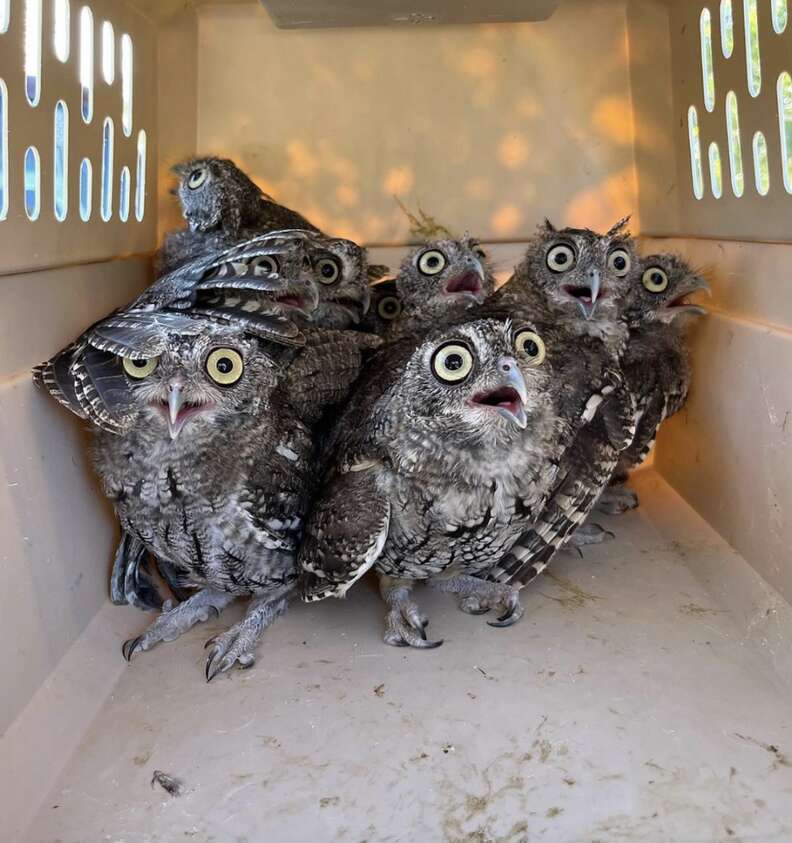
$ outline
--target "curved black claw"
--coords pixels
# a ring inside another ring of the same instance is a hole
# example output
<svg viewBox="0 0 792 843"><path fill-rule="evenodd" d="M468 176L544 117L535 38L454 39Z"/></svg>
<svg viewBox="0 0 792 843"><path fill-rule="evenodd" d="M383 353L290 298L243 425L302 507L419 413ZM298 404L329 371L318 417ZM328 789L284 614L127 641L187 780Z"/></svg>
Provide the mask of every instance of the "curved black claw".
<svg viewBox="0 0 792 843"><path fill-rule="evenodd" d="M508 612L494 621L487 621L488 625L494 628L507 628L517 623L523 617L523 610L521 606L516 609Z"/></svg>
<svg viewBox="0 0 792 843"><path fill-rule="evenodd" d="M129 639L122 644L122 655L127 662L131 662L132 657L141 641L143 636L137 636L137 637Z"/></svg>

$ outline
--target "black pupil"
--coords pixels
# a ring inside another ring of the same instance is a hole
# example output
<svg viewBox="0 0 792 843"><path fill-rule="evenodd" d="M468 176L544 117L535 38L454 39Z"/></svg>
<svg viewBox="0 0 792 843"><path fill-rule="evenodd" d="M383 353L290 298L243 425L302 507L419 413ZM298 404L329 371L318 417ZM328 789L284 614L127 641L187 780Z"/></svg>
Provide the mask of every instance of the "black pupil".
<svg viewBox="0 0 792 843"><path fill-rule="evenodd" d="M233 361L226 357L222 357L217 361L216 366L218 370L221 374L229 374L233 370L234 366Z"/></svg>
<svg viewBox="0 0 792 843"><path fill-rule="evenodd" d="M529 356L537 356L539 352L538 345L532 340L526 340L524 344L523 349Z"/></svg>
<svg viewBox="0 0 792 843"><path fill-rule="evenodd" d="M428 258L427 263L430 267L434 268L435 267L440 263L439 258L435 256L430 256L432 257Z"/></svg>
<svg viewBox="0 0 792 843"><path fill-rule="evenodd" d="M325 263L321 268L321 272L324 277L329 278L335 274L335 266L329 263Z"/></svg>
<svg viewBox="0 0 792 843"><path fill-rule="evenodd" d="M391 301L387 301L384 303L384 307L386 314L390 315L396 312L397 306L396 302Z"/></svg>
<svg viewBox="0 0 792 843"><path fill-rule="evenodd" d="M191 182L196 183L194 182L198 181L201 175L201 171L194 171L191 176Z"/></svg>
<svg viewBox="0 0 792 843"><path fill-rule="evenodd" d="M656 272L652 274L651 279L654 283L659 285L663 280L663 278L661 274Z"/></svg>
<svg viewBox="0 0 792 843"><path fill-rule="evenodd" d="M556 255L555 259L556 263L560 264L564 264L568 262L569 258L568 254L564 251L559 251Z"/></svg>
<svg viewBox="0 0 792 843"><path fill-rule="evenodd" d="M133 361L132 361L134 366L141 369L146 367L148 361L144 360L135 360Z"/></svg>
<svg viewBox="0 0 792 843"><path fill-rule="evenodd" d="M463 364L463 359L461 355L457 354L452 354L447 357L445 362L446 368L450 371L454 372L462 368Z"/></svg>
<svg viewBox="0 0 792 843"><path fill-rule="evenodd" d="M626 261L623 256L619 256L614 259L614 264L615 268L620 270L626 268Z"/></svg>

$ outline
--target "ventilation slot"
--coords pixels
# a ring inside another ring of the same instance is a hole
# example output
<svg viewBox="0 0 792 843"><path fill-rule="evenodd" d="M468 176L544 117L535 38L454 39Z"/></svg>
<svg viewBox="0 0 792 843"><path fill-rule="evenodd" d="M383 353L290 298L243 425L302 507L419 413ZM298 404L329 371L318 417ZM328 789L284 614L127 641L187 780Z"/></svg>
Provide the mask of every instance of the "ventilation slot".
<svg viewBox="0 0 792 843"><path fill-rule="evenodd" d="M753 143L753 151L755 182L757 192L762 196L767 195L770 187L769 164L766 140L762 132L758 131L754 134Z"/></svg>
<svg viewBox="0 0 792 843"><path fill-rule="evenodd" d="M114 127L112 119L107 117L103 124L102 147L102 170L101 193L101 218L105 222L109 221L112 215L113 181Z"/></svg>
<svg viewBox="0 0 792 843"><path fill-rule="evenodd" d="M68 62L70 51L70 7L69 0L54 0L53 9L54 13L53 36L53 47L56 58L63 63Z"/></svg>
<svg viewBox="0 0 792 843"><path fill-rule="evenodd" d="M91 10L87 7L82 7L80 15L80 51L79 74L81 90L81 112L84 123L90 123L93 115L94 60L93 27L93 18Z"/></svg>
<svg viewBox="0 0 792 843"><path fill-rule="evenodd" d="M744 0L744 21L746 56L746 68L749 91L752 97L757 97L761 90L761 61L760 54L757 0Z"/></svg>
<svg viewBox="0 0 792 843"><path fill-rule="evenodd" d="M8 30L10 19L10 0L0 0L0 34L4 33Z"/></svg>
<svg viewBox="0 0 792 843"><path fill-rule="evenodd" d="M704 101L707 111L713 112L715 103L715 88L712 47L711 28L711 16L708 9L704 8L701 14L700 21L701 55L703 90Z"/></svg>
<svg viewBox="0 0 792 843"><path fill-rule="evenodd" d="M721 41L721 45L723 56L727 59L732 56L734 47L734 36L732 0L721 0L720 11Z"/></svg>
<svg viewBox="0 0 792 843"><path fill-rule="evenodd" d="M732 189L736 197L742 197L744 190L744 176L737 97L732 90L726 96L726 115L729 159Z"/></svg>
<svg viewBox="0 0 792 843"><path fill-rule="evenodd" d="M85 222L90 221L92 209L92 166L89 159L85 158L81 161L80 172L80 192L79 196L80 212L80 219Z"/></svg>
<svg viewBox="0 0 792 843"><path fill-rule="evenodd" d="M129 216L130 200L130 184L131 180L129 168L125 166L121 169L119 188L119 216L122 222L126 222Z"/></svg>
<svg viewBox="0 0 792 843"><path fill-rule="evenodd" d="M40 212L40 159L38 151L33 145L26 149L24 160L24 182L25 212L30 220L38 219Z"/></svg>
<svg viewBox="0 0 792 843"><path fill-rule="evenodd" d="M137 151L136 174L135 215L138 221L142 221L144 217L145 209L146 173L146 148L147 142L145 130L141 130L138 134Z"/></svg>
<svg viewBox="0 0 792 843"><path fill-rule="evenodd" d="M785 31L787 25L788 17L787 0L771 0L772 12L772 21L774 30L778 35Z"/></svg>
<svg viewBox="0 0 792 843"><path fill-rule="evenodd" d="M711 190L713 195L716 199L720 199L723 193L722 174L722 168L720 152L717 143L712 142L709 147L709 159Z"/></svg>
<svg viewBox="0 0 792 843"><path fill-rule="evenodd" d="M6 220L8 212L8 145L7 114L7 90L5 82L0 78L0 220Z"/></svg>
<svg viewBox="0 0 792 843"><path fill-rule="evenodd" d="M131 37L124 33L121 37L121 72L122 94L122 128L125 136L130 137L132 132L133 120L133 47Z"/></svg>
<svg viewBox="0 0 792 843"><path fill-rule="evenodd" d="M54 115L54 145L53 168L53 193L54 213L57 220L61 221L65 220L68 212L68 109L64 101L60 100L56 105Z"/></svg>
<svg viewBox="0 0 792 843"><path fill-rule="evenodd" d="M792 194L792 78L788 72L783 72L779 77L777 85L778 110L780 129L780 135L782 158L782 166L785 190Z"/></svg>
<svg viewBox="0 0 792 843"><path fill-rule="evenodd" d="M115 78L115 39L113 26L110 22L106 21L102 25L102 33L101 37L102 49L102 75L106 84L112 85Z"/></svg>
<svg viewBox="0 0 792 843"><path fill-rule="evenodd" d="M32 106L37 106L40 99L41 89L41 57L42 35L42 0L25 0L24 60L25 68L25 92L28 103Z"/></svg>
<svg viewBox="0 0 792 843"><path fill-rule="evenodd" d="M697 110L695 106L691 106L688 113L688 121L690 154L693 190L695 198L699 200L703 198L704 192L703 172Z"/></svg>

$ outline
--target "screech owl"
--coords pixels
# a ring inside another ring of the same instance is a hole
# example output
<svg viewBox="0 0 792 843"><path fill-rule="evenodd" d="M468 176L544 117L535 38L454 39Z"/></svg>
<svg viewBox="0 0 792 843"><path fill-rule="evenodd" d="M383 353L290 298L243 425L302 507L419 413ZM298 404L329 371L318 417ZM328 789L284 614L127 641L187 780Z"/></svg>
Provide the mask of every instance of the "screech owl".
<svg viewBox="0 0 792 843"><path fill-rule="evenodd" d="M381 577L381 591L389 607L385 641L427 648L424 618L410 597L410 588L416 580L428 580L437 588L465 595L481 591L504 611L496 625L510 625L522 615L516 589L486 583L472 575L488 571L526 528L556 476L555 455L569 437L559 426L559 386L545 368L546 344L530 323L481 319L448 326L419 337L411 336L383 348L373 358L326 445L322 487L307 524L299 559L305 572L304 598L310 600L343 595L372 565Z"/></svg>
<svg viewBox="0 0 792 843"><path fill-rule="evenodd" d="M359 325L360 329L381 336L385 336L391 328L393 322L401 317L403 310L403 303L396 286L395 278L371 284L369 288L370 300L369 310Z"/></svg>
<svg viewBox="0 0 792 843"><path fill-rule="evenodd" d="M298 229L319 233L319 229L298 213L280 204L262 192L254 182L230 160L213 157L192 159L175 165L172 169L179 181L173 192L178 198L183 215L188 225L187 229L170 232L166 235L155 259L157 274L165 274L198 257L225 249L237 243L267 232L286 229Z"/></svg>
<svg viewBox="0 0 792 843"><path fill-rule="evenodd" d="M144 634L124 644L124 654L128 659L160 642L172 640L241 596L252 597L244 619L213 640L206 667L208 679L236 664L251 665L262 630L283 611L297 578L296 552L314 475L311 435L285 402L276 400L280 370L262 349L258 340L203 319L183 315L179 328L164 328L148 339L148 357L115 357L107 353L108 363L124 373L131 396L131 422L120 435L99 431L93 449L94 462L105 491L113 503L124 531L166 565L179 586L196 592L174 608L170 603Z"/></svg>
<svg viewBox="0 0 792 843"><path fill-rule="evenodd" d="M402 305L402 313L390 328L389 337L393 339L416 330L464 316L465 312L481 305L494 289L494 279L487 255L476 239L466 237L460 240L444 240L428 241L410 252L402 262L395 283Z"/></svg>
<svg viewBox="0 0 792 843"><path fill-rule="evenodd" d="M629 470L642 462L650 451L661 423L682 408L689 390L691 374L686 345L686 329L690 317L705 315L707 311L701 305L688 303L688 297L698 291L709 291L709 284L684 261L675 254L659 254L639 258L631 274L632 285L626 297L625 315L630 331L622 363L626 384L636 397L639 415L638 429L634 442L622 455L613 479L615 483L603 494L598 506L606 512L617 513L637 505L637 498L631 490L621 486Z"/></svg>
<svg viewBox="0 0 792 843"><path fill-rule="evenodd" d="M495 294L494 300L526 307L533 312L545 314L545 318L568 323L570 330L599 336L618 354L623 348L628 333L623 316L624 299L630 284L629 276L636 259L633 241L626 229L627 218L620 221L603 235L587 229L565 228L557 231L548 220L541 226L509 282Z"/></svg>

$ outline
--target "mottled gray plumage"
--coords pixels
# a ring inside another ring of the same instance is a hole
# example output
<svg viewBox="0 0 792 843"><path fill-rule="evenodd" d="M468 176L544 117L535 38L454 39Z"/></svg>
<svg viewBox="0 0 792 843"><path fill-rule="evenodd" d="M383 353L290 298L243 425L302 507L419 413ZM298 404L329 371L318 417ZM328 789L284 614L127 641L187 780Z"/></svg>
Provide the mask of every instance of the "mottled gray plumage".
<svg viewBox="0 0 792 843"><path fill-rule="evenodd" d="M696 291L708 290L708 284L675 254L660 254L638 259L631 275L632 284L625 303L625 317L629 326L629 337L622 364L626 384L636 398L639 420L636 436L632 444L621 456L614 480L623 482L628 471L645 459L652 447L660 424L683 407L688 392L691 374L685 340L685 330L689 316L703 315L707 312L703 307L688 303L687 297ZM619 494L618 486L605 492L599 506L610 512L623 511L630 503L630 495Z"/></svg>
<svg viewBox="0 0 792 843"><path fill-rule="evenodd" d="M283 610L296 578L295 553L314 476L311 435L287 402L276 400L279 384L278 366L262 350L257 340L211 322L194 318L175 330L162 328L154 357L134 362L117 360L128 381L134 408L133 421L122 434L98 432L94 447L94 462L104 488L115 507L123 530L168 566L180 587L199 590L185 602L166 610L143 635L125 644L125 657L175 637L240 596L252 597L245 619L215 639L207 663L207 678L238 663L246 667L253 661L256 644L265 626Z"/></svg>
<svg viewBox="0 0 792 843"><path fill-rule="evenodd" d="M251 179L230 160L211 157L193 159L177 164L172 168L179 181L175 191L189 228L167 233L156 260L158 272L164 274L202 254L227 248L236 243L266 232L287 229L300 229L319 233L319 229L297 212L279 204L260 190Z"/></svg>
<svg viewBox="0 0 792 843"><path fill-rule="evenodd" d="M622 352L627 336L627 328L623 318L624 298L630 284L630 271L636 260L634 242L626 230L628 218L618 221L605 235L586 229L564 228L557 231L548 220L541 226L512 277L493 297L493 302L534 314L538 320L565 324L570 332L600 337L614 355Z"/></svg>
<svg viewBox="0 0 792 843"><path fill-rule="evenodd" d="M621 453L633 442L637 421L636 398L622 380L621 362L628 336L626 309L633 268L637 261L631 239L623 230L627 220L622 220L603 236L589 230L565 229L558 231L548 222L541 228L512 279L492 300L521 312L541 314L568 334L570 356L564 376L573 392L588 391L585 380L581 380L579 361L589 356L602 361L612 383L592 400L601 403L590 423L581 427L574 441L560 461L558 481L532 529L522 536L504 560L488 574L497 581L529 581L544 569L556 551L569 541L576 529L586 520L614 472ZM601 529L598 536L603 540L610 535ZM597 539L586 535L585 543Z"/></svg>
<svg viewBox="0 0 792 843"><path fill-rule="evenodd" d="M322 490L309 518L299 559L306 574L303 594L308 601L344 594L371 565L380 573L383 595L388 603L386 642L426 647L423 617L409 597L409 587L415 580L429 580L438 587L464 595L486 591L491 602L505 611L498 625L512 624L521 615L516 587L491 587L470 575L486 575L536 516L557 477L557 460L573 438L587 401L567 394L545 357L569 360L568 349L556 349L553 327L543 343L529 322L483 319L445 327L422 337L410 336L384 348L372 358L329 443ZM469 373L455 381L443 382L445 359L453 377L470 367Z"/></svg>
<svg viewBox="0 0 792 843"><path fill-rule="evenodd" d="M384 337L390 330L394 321L399 319L403 312L403 302L397 289L395 279L391 278L385 281L371 284L369 289L370 297L370 304L368 312L360 322L359 329Z"/></svg>
<svg viewBox="0 0 792 843"><path fill-rule="evenodd" d="M460 240L438 240L428 241L410 252L402 262L395 283L402 305L402 314L393 321L388 334L389 339L396 339L407 334L465 317L466 312L481 305L494 289L494 278L489 260L477 240L467 237Z"/></svg>

